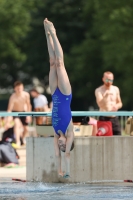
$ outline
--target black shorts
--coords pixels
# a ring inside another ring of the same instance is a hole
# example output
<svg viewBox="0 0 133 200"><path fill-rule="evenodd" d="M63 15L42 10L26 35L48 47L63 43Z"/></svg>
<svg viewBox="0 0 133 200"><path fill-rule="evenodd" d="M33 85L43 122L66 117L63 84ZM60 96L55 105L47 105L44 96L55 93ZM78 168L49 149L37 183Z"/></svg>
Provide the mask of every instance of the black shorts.
<svg viewBox="0 0 133 200"><path fill-rule="evenodd" d="M111 121L112 123L113 135L121 135L121 128L120 123L118 117L110 117L100 116L99 119L99 121Z"/></svg>
<svg viewBox="0 0 133 200"><path fill-rule="evenodd" d="M26 116L20 116L22 117L14 116L13 115L13 119L18 118L19 118L21 122L23 125L23 126L27 126L28 124L26 121ZM19 112L17 111L11 111L14 112ZM23 112L23 111L22 110L22 112Z"/></svg>

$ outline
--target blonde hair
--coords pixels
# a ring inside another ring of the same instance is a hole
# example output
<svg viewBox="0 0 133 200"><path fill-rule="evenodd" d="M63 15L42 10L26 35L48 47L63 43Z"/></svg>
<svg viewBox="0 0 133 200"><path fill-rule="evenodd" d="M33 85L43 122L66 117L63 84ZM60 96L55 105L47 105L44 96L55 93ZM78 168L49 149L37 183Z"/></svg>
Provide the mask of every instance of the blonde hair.
<svg viewBox="0 0 133 200"><path fill-rule="evenodd" d="M114 76L112 72L108 71L107 71L103 73L103 77L104 76L107 74L112 74Z"/></svg>

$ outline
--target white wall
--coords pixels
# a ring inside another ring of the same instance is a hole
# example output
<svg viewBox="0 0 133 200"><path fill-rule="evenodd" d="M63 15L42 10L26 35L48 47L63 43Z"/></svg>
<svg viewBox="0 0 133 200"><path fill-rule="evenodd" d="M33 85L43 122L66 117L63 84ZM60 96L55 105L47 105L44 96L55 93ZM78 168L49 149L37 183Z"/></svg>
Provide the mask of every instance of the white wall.
<svg viewBox="0 0 133 200"><path fill-rule="evenodd" d="M108 137L89 137L79 137L75 138L75 147L71 154L71 178L68 182L82 182L98 180L116 180L133 179L133 137L124 137L120 136ZM27 181L35 180L33 181L56 182L67 182L63 178L59 178L57 175L55 160L54 151L53 141L53 137L44 138L44 137L36 138L27 138L26 146L27 154ZM64 152L62 155L64 156Z"/></svg>

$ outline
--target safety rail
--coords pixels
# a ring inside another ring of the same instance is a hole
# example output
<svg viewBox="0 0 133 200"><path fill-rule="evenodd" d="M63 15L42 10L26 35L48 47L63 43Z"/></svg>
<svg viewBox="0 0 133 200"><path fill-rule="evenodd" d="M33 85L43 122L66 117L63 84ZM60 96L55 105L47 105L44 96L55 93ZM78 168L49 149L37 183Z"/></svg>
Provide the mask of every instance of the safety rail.
<svg viewBox="0 0 133 200"><path fill-rule="evenodd" d="M132 117L133 116L133 112L131 111L124 111L110 112L94 111L72 111L72 116L84 116L82 117L87 116L92 117L96 119L97 121L99 116L118 116L119 118L122 130L125 130L125 125L128 117ZM42 116L50 117L52 116L52 112L0 112L0 117L15 116L19 116L17 117L24 116L29 116L33 117Z"/></svg>
<svg viewBox="0 0 133 200"><path fill-rule="evenodd" d="M72 111L72 116L133 116L133 112L129 111L125 111L111 112L94 111ZM52 115L52 113L50 112L0 112L0 117L13 116L36 116L34 117L39 116L46 116L51 117Z"/></svg>

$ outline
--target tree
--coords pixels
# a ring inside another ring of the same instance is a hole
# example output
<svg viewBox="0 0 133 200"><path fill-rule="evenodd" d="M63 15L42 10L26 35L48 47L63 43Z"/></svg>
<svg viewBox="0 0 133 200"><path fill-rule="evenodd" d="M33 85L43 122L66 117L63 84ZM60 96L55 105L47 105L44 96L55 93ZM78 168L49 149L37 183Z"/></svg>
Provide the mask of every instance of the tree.
<svg viewBox="0 0 133 200"><path fill-rule="evenodd" d="M23 75L22 69L22 65L25 60L26 60L26 56L25 52L22 51L23 42L26 35L30 29L30 14L29 9L31 9L34 1L32 1L32 3L25 1L27 0L20 1L22 0L7 1L9 0L0 0L0 71L1 71L0 75L0 79L1 87L5 87L9 86L21 76Z"/></svg>
<svg viewBox="0 0 133 200"><path fill-rule="evenodd" d="M113 1L109 0L108 2L104 1L105 2L102 2L98 0L97 3L98 3L97 8L97 15L95 16L96 24L97 27L100 33L100 40L102 43L103 65L103 69L112 71L115 75L115 82L120 88L122 99L124 106L130 109L132 106L132 101L133 97L132 90L133 81L132 77L133 69L132 65L133 61L133 42L132 38L133 32L133 12L132 10L133 2L132 0L128 1L119 1L121 0Z"/></svg>
<svg viewBox="0 0 133 200"><path fill-rule="evenodd" d="M69 56L69 61L72 66L77 66L72 70L72 75L75 94L76 96L81 98L83 103L84 98L88 105L95 105L95 99L94 94L95 88L102 84L101 79L104 71L112 71L115 76L115 84L120 88L123 105L123 109L127 108L128 109L132 109L132 98L133 100L132 89L133 81L132 77L133 69L132 65L133 59L133 43L132 39L133 29L133 24L132 20L133 16L132 8L133 4L133 1L119 1L121 0L113 1L90 1L85 3L83 14L85 18L84 17L84 21L89 20L89 25L86 32L85 38L80 45L73 47L71 51L72 60ZM75 75L73 78L73 73ZM73 72L76 71L76 73Z"/></svg>
<svg viewBox="0 0 133 200"><path fill-rule="evenodd" d="M46 0L45 2L41 0L37 1L36 2L36 7L38 11L32 15L33 21L32 19L31 26L32 28L27 38L25 47L25 51L28 56L24 66L24 70L26 74L30 74L32 78L33 77L38 77L41 83L44 87L48 85L49 63L48 53L46 39L43 25L43 21L46 17L53 22L57 30L57 34L58 36L64 51L65 56L66 55L70 53L69 52L71 48L74 44L78 44L83 39L85 26L81 16L82 12L82 1L78 0L66 0L60 1Z"/></svg>
<svg viewBox="0 0 133 200"><path fill-rule="evenodd" d="M16 0L12 2L7 2L7 0L0 0L0 63L1 71L0 76L1 86L6 87L11 85L18 78L27 83L31 84L33 77L37 77L40 81L43 87L47 87L48 83L49 63L47 47L43 25L43 20L46 17L54 23L57 30L57 34L63 48L65 56L64 58L67 71L69 75L73 91L73 98L72 109L85 110L91 105L96 107L94 92L97 87L102 83L101 79L104 71L108 70L113 72L115 76L115 84L120 88L122 100L125 108L132 109L132 87L133 81L132 76L133 70L132 66L133 58L133 44L132 40L133 28L133 22L132 24L133 14L132 10L133 4L133 0L125 1L118 0L116 1L107 0L109 1L92 0L88 1L82 0L64 0L60 1L46 0L33 0L32 2Z"/></svg>

